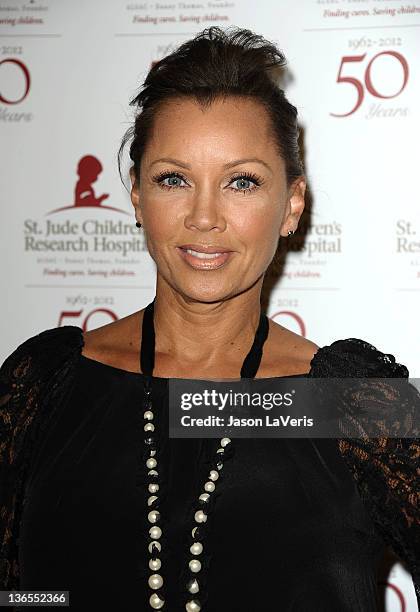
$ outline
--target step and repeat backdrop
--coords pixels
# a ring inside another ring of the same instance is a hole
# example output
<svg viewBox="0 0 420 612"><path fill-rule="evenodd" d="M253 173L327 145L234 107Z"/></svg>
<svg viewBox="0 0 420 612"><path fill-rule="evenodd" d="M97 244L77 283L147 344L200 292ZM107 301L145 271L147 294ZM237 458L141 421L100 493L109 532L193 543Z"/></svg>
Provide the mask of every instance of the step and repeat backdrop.
<svg viewBox="0 0 420 612"><path fill-rule="evenodd" d="M407 365L412 377L420 376L419 346L420 272L419 156L420 100L420 3L391 0L267 0L257 3L246 0L221 0L186 2L25 0L0 0L1 255L2 277L1 360L25 339L47 328L72 324L90 330L132 313L150 302L155 292L155 266L148 253L141 229L137 229L129 195L118 176L117 153L121 138L133 119L133 109L128 105L153 63L209 25L247 27L277 43L289 61L283 84L290 100L299 110L305 168L308 181L308 209L280 267L273 265L267 274L265 290L267 314L281 324L321 345L346 337L363 338ZM413 612L417 609L411 576L392 558L381 581L386 612ZM129 187L127 155L123 165L125 185Z"/></svg>

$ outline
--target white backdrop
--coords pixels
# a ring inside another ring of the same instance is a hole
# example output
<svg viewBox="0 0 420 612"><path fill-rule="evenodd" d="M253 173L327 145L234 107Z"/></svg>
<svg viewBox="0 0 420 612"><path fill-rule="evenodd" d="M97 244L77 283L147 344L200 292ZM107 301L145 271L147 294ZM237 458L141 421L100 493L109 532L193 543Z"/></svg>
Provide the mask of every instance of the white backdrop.
<svg viewBox="0 0 420 612"><path fill-rule="evenodd" d="M304 139L305 163L312 203L310 221L303 248L289 251L281 278L272 278L267 314L280 323L322 345L347 336L363 338L408 366L411 378L420 376L418 315L420 304L420 230L418 186L420 82L418 69L420 45L420 3L395 0L266 0L257 4L251 1L163 2L32 0L0 0L0 30L1 224L3 304L1 356L3 360L21 341L47 328L69 324L91 329L144 307L154 297L155 269L135 220L129 197L119 180L116 159L120 139L133 118L129 103L152 64L185 40L210 25L247 27L277 43L288 59L287 96L298 107ZM417 611L411 577L396 563L386 578L386 612ZM90 192L90 206L80 206L80 194Z"/></svg>

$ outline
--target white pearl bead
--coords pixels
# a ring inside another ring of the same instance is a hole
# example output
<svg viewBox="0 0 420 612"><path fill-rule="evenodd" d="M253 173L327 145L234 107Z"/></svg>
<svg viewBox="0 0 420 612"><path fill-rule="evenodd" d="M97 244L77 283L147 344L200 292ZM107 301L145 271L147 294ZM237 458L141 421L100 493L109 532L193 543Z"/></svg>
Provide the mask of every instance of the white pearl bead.
<svg viewBox="0 0 420 612"><path fill-rule="evenodd" d="M156 493L159 489L159 484L156 483L152 483L148 485L148 489L150 493Z"/></svg>
<svg viewBox="0 0 420 612"><path fill-rule="evenodd" d="M185 607L187 612L198 612L201 610L201 606L198 600L191 600L187 602Z"/></svg>
<svg viewBox="0 0 420 612"><path fill-rule="evenodd" d="M149 453L150 451L150 456L152 456L156 455L156 450L150 450Z"/></svg>
<svg viewBox="0 0 420 612"><path fill-rule="evenodd" d="M157 574L152 574L148 580L149 587L155 590L161 588L163 584L163 579L161 575Z"/></svg>
<svg viewBox="0 0 420 612"><path fill-rule="evenodd" d="M154 416L152 411L149 410L144 412L144 419L149 420L153 420Z"/></svg>
<svg viewBox="0 0 420 612"><path fill-rule="evenodd" d="M157 510L153 510L148 513L148 519L150 523L155 523L159 520L160 516L160 514Z"/></svg>
<svg viewBox="0 0 420 612"><path fill-rule="evenodd" d="M195 521L198 522L206 522L207 520L207 515L201 510L199 510L195 512Z"/></svg>
<svg viewBox="0 0 420 612"><path fill-rule="evenodd" d="M198 527L196 525L192 530L192 537L196 536L195 535L195 533Z"/></svg>
<svg viewBox="0 0 420 612"><path fill-rule="evenodd" d="M204 493L199 496L199 499L206 502L208 501L210 497L209 493Z"/></svg>
<svg viewBox="0 0 420 612"><path fill-rule="evenodd" d="M216 468L220 471L223 467L223 463L222 462L218 462L216 467L218 467Z"/></svg>
<svg viewBox="0 0 420 612"><path fill-rule="evenodd" d="M198 592L199 592L199 585L197 580L192 578L191 583L189 583L188 590L190 593L195 594Z"/></svg>
<svg viewBox="0 0 420 612"><path fill-rule="evenodd" d="M153 495L149 497L147 501L148 506L151 506L153 502L157 499L159 498L155 495Z"/></svg>
<svg viewBox="0 0 420 612"><path fill-rule="evenodd" d="M156 541L149 543L148 548L150 554L154 554L155 552L156 547L160 553L161 549L161 544L159 541Z"/></svg>
<svg viewBox="0 0 420 612"><path fill-rule="evenodd" d="M215 486L214 482L210 481L209 481L205 483L204 488L206 492L212 492L215 490Z"/></svg>
<svg viewBox="0 0 420 612"><path fill-rule="evenodd" d="M146 461L146 465L149 469L154 468L157 466L157 461L155 458L151 457Z"/></svg>
<svg viewBox="0 0 420 612"><path fill-rule="evenodd" d="M164 600L159 597L156 593L153 593L149 599L150 606L154 609L158 610L162 608L164 604Z"/></svg>
<svg viewBox="0 0 420 612"><path fill-rule="evenodd" d="M192 559L189 563L189 567L192 572L196 573L200 571L201 569L201 562L197 559Z"/></svg>
<svg viewBox="0 0 420 612"><path fill-rule="evenodd" d="M190 550L193 555L199 555L203 551L203 547L201 543L200 542L196 542L191 545Z"/></svg>
<svg viewBox="0 0 420 612"><path fill-rule="evenodd" d="M161 560L158 558L154 558L149 560L149 567L152 571L156 571L160 569L161 567Z"/></svg>
<svg viewBox="0 0 420 612"><path fill-rule="evenodd" d="M162 533L162 531L160 527L158 526L154 526L149 529L149 534L152 539L158 539L161 537Z"/></svg>
<svg viewBox="0 0 420 612"><path fill-rule="evenodd" d="M149 470L148 473L149 476L158 476L158 471L157 471L153 469L151 470Z"/></svg>
<svg viewBox="0 0 420 612"><path fill-rule="evenodd" d="M219 478L219 474L218 471L214 470L211 470L209 476L210 480L215 481Z"/></svg>
<svg viewBox="0 0 420 612"><path fill-rule="evenodd" d="M223 454L225 452L224 448L218 448L216 452L220 454Z"/></svg>
<svg viewBox="0 0 420 612"><path fill-rule="evenodd" d="M144 426L144 431L154 431L155 428L153 423L146 423Z"/></svg>
<svg viewBox="0 0 420 612"><path fill-rule="evenodd" d="M226 447L231 441L231 439L230 439L226 437L227 438L222 438L220 443L222 447Z"/></svg>

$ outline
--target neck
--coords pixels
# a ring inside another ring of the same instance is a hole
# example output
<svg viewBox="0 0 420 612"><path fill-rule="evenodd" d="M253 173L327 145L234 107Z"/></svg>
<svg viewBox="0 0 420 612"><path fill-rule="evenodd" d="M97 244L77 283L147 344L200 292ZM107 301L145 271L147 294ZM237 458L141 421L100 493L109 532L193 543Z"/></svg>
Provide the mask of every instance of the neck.
<svg viewBox="0 0 420 612"><path fill-rule="evenodd" d="M252 344L259 321L262 278L252 288L230 299L209 303L188 299L165 284L164 289L158 279L154 311L154 320L156 343L155 349L156 365L170 376L172 371L184 371L190 374L221 371L221 365L225 376L228 370L235 376Z"/></svg>

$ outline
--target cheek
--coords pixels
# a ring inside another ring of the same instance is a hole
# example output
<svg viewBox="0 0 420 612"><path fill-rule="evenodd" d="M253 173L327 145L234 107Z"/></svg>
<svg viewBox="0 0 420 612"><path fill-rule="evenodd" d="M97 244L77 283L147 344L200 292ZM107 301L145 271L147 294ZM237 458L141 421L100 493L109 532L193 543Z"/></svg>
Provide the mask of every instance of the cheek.
<svg viewBox="0 0 420 612"><path fill-rule="evenodd" d="M151 200L148 203L143 212L145 225L147 228L148 239L150 243L154 244L157 249L159 245L164 246L167 241L173 237L179 224L174 209L167 205L165 206L157 200L155 201Z"/></svg>
<svg viewBox="0 0 420 612"><path fill-rule="evenodd" d="M235 221L235 231L240 241L246 245L247 249L259 253L263 258L267 253L271 253L277 246L280 224L280 210L273 208L266 209L257 215L243 216Z"/></svg>

